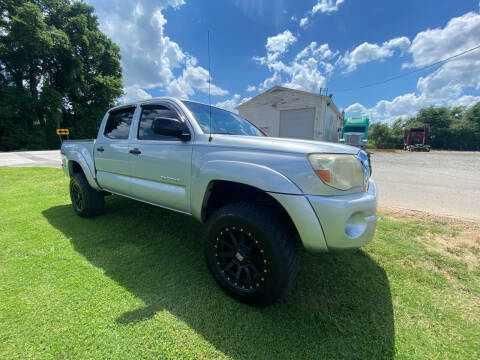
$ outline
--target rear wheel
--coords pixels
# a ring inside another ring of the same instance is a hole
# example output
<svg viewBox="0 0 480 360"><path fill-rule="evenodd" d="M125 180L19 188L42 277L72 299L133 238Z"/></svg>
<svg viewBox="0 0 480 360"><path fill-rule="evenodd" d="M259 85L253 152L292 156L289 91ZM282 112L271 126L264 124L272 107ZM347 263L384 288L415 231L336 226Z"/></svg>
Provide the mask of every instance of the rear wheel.
<svg viewBox="0 0 480 360"><path fill-rule="evenodd" d="M75 211L79 216L86 217L92 217L101 214L104 208L104 197L103 193L92 188L88 183L87 179L83 173L74 173L71 178L70 183L70 195L73 207Z"/></svg>
<svg viewBox="0 0 480 360"><path fill-rule="evenodd" d="M229 204L215 212L208 221L205 242L205 253L210 270L218 283L226 292L242 302L259 307L267 306L283 298L288 292L296 276L298 265L298 249L290 231L266 207L253 203L239 202Z"/></svg>

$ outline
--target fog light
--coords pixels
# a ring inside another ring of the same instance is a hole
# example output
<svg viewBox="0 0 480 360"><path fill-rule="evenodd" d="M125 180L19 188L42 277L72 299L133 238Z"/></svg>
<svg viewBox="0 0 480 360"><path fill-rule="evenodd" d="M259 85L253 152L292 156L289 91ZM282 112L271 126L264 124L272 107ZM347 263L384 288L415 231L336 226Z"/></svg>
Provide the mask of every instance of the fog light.
<svg viewBox="0 0 480 360"><path fill-rule="evenodd" d="M346 236L352 239L354 239L358 238L363 235L367 227L367 223L365 219L365 214L362 212L356 212L348 219L345 228L345 232Z"/></svg>

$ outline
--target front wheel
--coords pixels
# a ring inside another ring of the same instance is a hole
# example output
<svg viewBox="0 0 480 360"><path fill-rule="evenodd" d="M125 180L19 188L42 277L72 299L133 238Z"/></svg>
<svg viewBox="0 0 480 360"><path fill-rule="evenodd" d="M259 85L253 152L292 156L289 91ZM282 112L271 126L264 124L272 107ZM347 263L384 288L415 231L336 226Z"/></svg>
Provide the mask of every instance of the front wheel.
<svg viewBox="0 0 480 360"><path fill-rule="evenodd" d="M215 212L208 221L204 245L206 258L211 272L218 283L226 292L238 300L247 304L260 307L268 306L281 299L287 294L296 276L298 268L298 248L288 228L264 206L253 203L239 202L226 205Z"/></svg>
<svg viewBox="0 0 480 360"><path fill-rule="evenodd" d="M104 195L103 193L92 188L89 184L84 174L82 173L74 173L71 178L70 183L70 195L73 207L75 211L79 216L86 217L92 217L101 214L104 208Z"/></svg>

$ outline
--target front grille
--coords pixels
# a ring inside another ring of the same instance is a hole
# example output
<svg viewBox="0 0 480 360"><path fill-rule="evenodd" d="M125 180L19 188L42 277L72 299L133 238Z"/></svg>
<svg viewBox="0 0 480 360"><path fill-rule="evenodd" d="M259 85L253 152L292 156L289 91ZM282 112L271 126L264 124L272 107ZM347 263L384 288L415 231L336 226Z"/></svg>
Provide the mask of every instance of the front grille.
<svg viewBox="0 0 480 360"><path fill-rule="evenodd" d="M355 134L346 134L345 137L345 142L346 144L357 145L355 146L360 145L361 137L361 135Z"/></svg>
<svg viewBox="0 0 480 360"><path fill-rule="evenodd" d="M366 151L360 151L357 156L357 158L360 162L362 164L364 179L364 191L367 192L368 190L369 180L371 175L371 171L370 154L365 152Z"/></svg>

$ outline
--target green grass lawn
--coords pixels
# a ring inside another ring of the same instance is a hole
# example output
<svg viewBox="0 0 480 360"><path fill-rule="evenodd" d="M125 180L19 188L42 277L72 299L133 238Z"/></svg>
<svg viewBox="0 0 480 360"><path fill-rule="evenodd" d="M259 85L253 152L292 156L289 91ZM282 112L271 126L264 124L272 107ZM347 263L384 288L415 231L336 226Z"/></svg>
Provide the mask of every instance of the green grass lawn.
<svg viewBox="0 0 480 360"><path fill-rule="evenodd" d="M381 214L375 240L363 250L341 254L314 256L302 253L299 274L291 292L284 301L266 309L256 309L241 304L224 294L211 278L204 260L200 241L202 226L192 218L115 196L107 197L105 214L93 219L83 219L75 215L68 196L68 183L61 170L40 168L0 168L0 359L125 359L142 358L323 359L388 359L392 358L439 359L472 359L480 357L480 247L477 239L462 242L462 233L446 223Z"/></svg>

